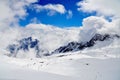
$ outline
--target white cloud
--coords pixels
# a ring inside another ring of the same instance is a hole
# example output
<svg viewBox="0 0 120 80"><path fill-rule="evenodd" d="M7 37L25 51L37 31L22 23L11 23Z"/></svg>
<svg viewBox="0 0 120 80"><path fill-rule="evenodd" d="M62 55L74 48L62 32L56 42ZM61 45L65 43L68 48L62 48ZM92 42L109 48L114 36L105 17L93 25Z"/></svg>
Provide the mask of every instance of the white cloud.
<svg viewBox="0 0 120 80"><path fill-rule="evenodd" d="M80 41L89 41L97 32L98 34L99 29L100 31L103 26L104 28L107 23L108 25L108 22L106 20L101 17L98 17L92 16L84 19L82 25L83 23L83 25L80 32Z"/></svg>
<svg viewBox="0 0 120 80"><path fill-rule="evenodd" d="M35 5L34 8L39 12L43 10L44 10L48 11L48 15L52 16L53 15L57 12L57 13L64 14L66 11L65 7L63 5L59 4L48 4L43 6L41 5Z"/></svg>
<svg viewBox="0 0 120 80"><path fill-rule="evenodd" d="M43 48L50 51L50 52L53 51L63 45L69 43L67 42L76 41L78 40L79 29L77 28L76 30L72 29L67 30L67 29L58 28L57 26L43 24L41 23L39 24L28 24L26 27L26 29L30 30L25 32L27 33L25 35L31 34L31 36L35 37L40 40L41 49L42 48Z"/></svg>
<svg viewBox="0 0 120 80"><path fill-rule="evenodd" d="M103 34L116 34L120 35L120 19L113 20L112 22L108 22L107 20L102 17L101 17L92 16L88 17L84 19L82 24L84 25L81 27L80 34L80 41L89 41L96 33Z"/></svg>
<svg viewBox="0 0 120 80"><path fill-rule="evenodd" d="M66 11L68 12L67 19L68 19L72 18L73 14L71 10Z"/></svg>
<svg viewBox="0 0 120 80"><path fill-rule="evenodd" d="M15 24L14 25L18 23L19 19L20 19L24 18L27 14L25 7L26 6L28 6L32 3L38 1L36 0L0 0L0 11L1 9L0 14L0 31L2 27L3 28L6 26L10 26L11 24Z"/></svg>
<svg viewBox="0 0 120 80"><path fill-rule="evenodd" d="M32 23L36 23L36 24L40 23L40 20L36 19L38 18L36 17L33 18L29 21Z"/></svg>
<svg viewBox="0 0 120 80"><path fill-rule="evenodd" d="M112 15L116 17L120 17L120 8L119 10L120 6L120 0L85 0L81 2L76 3L78 4L76 5L79 6L78 10L81 10L85 12L91 12L96 11L99 15L110 16Z"/></svg>
<svg viewBox="0 0 120 80"><path fill-rule="evenodd" d="M85 40L88 41L97 33L104 34L118 34L119 36L120 32L120 8L119 10L120 4L119 6L120 2L119 0L109 0L111 1L107 0L84 0L79 2L78 1L77 6L79 6L78 11L81 11L90 13L95 11L96 13L97 11L97 16L91 16L83 19L83 26L81 27L80 36L80 40L83 41ZM108 17L106 16L111 16L112 20L111 22L107 21L104 17Z"/></svg>

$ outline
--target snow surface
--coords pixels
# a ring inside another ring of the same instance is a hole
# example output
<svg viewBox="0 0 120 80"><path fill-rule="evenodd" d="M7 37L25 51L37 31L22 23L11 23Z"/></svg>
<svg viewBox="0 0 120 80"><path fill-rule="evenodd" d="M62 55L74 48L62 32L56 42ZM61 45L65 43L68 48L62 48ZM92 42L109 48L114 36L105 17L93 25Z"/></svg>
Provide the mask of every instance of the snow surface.
<svg viewBox="0 0 120 80"><path fill-rule="evenodd" d="M37 80L41 79L48 80L48 79L55 80L62 80L60 79L67 80L119 80L120 78L120 57L119 53L118 55L112 54L110 57L110 54L101 52L99 50L95 50L91 51L89 49L87 53L87 51L82 51L74 53L58 54L53 55L48 57L23 59L19 58L14 58L0 55L0 64L1 62L0 71L0 79L7 80L11 79L14 80L27 80L25 79L31 80L35 79ZM119 54L119 58L118 56Z"/></svg>
<svg viewBox="0 0 120 80"><path fill-rule="evenodd" d="M0 64L1 62L0 69L0 80L41 80L39 79L46 80L75 80L73 79L79 80L79 79L72 77L58 75L44 72L39 71L35 71L28 69L30 70L26 69L22 68L22 67L7 63L5 60L8 60L4 58L6 57L0 57ZM5 59L2 59L3 58Z"/></svg>
<svg viewBox="0 0 120 80"><path fill-rule="evenodd" d="M31 55L35 53L33 49L28 52L20 52L16 58L7 56L5 55L10 53L6 49L6 47L10 44L17 43L15 42L23 38L30 37L37 39L40 41L40 47L42 50L46 50L50 52L51 52L60 47L61 46L65 45L72 41L89 41L95 33L106 34L115 34L120 35L120 27L119 20L117 20L110 22L107 21L102 18L92 16L92 17L85 18L83 22L83 26L79 28L68 28L64 29L58 28L54 26L41 24L30 24L23 28L16 27L14 28L9 27L9 28L2 30L0 30L0 41L0 80L41 80L39 79L46 80L97 80L120 80L120 39L115 39L107 40L103 42L97 41L95 45L93 47L87 48L81 51L65 53L58 54L54 54L50 56L45 57L45 56L40 57L42 58L36 58ZM30 56L28 57L24 57L24 54Z"/></svg>

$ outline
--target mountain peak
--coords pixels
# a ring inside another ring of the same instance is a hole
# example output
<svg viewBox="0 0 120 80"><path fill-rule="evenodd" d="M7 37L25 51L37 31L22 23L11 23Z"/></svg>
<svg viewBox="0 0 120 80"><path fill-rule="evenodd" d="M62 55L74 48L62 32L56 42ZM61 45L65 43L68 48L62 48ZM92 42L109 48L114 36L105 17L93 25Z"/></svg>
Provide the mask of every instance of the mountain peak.
<svg viewBox="0 0 120 80"><path fill-rule="evenodd" d="M94 46L96 41L103 41L115 38L120 38L120 36L116 34L112 35L107 34L101 35L103 34L96 34L89 40L91 41L85 42L71 42L69 43L65 46L61 46L61 47L57 49L53 52L51 53L64 53L72 51L78 51L84 49L88 47L90 47Z"/></svg>

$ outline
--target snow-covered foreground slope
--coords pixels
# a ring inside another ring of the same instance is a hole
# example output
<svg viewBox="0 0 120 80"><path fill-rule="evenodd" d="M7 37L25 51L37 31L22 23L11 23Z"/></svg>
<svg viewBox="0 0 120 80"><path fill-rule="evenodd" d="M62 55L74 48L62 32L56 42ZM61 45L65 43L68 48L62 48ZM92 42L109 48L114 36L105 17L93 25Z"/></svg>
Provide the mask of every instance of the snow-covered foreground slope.
<svg viewBox="0 0 120 80"><path fill-rule="evenodd" d="M42 79L43 80L64 80L120 80L120 56L119 51L115 53L113 53L107 52L112 48L112 51L116 51L119 50L120 47L118 45L117 47L113 46L113 47L101 48L100 50L98 49L93 49L81 51L76 52L72 53L55 54L47 57L37 58L31 58L27 59L15 58L3 56L0 57L1 60L0 61L1 64L0 69L0 79L6 79L25 80L34 80L34 79L38 80Z"/></svg>
<svg viewBox="0 0 120 80"><path fill-rule="evenodd" d="M18 65L7 63L10 62L5 60L9 60L9 59L3 56L0 56L0 80L80 80L78 78L67 76L60 75L54 74L49 73L40 71L36 71L28 69L24 69L23 67L17 66Z"/></svg>

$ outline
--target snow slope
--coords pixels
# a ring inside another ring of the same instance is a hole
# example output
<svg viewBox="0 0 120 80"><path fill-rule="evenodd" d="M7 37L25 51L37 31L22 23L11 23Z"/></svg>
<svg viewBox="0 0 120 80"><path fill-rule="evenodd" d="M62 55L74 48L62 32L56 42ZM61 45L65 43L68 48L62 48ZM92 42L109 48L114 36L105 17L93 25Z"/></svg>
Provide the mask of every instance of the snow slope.
<svg viewBox="0 0 120 80"><path fill-rule="evenodd" d="M6 57L4 57L0 56L0 64L1 62L0 69L0 80L41 80L39 79L46 80L79 80L79 79L72 77L58 75L44 72L38 71L34 71L29 69L25 69L19 66L16 66L14 63L14 65L7 62L4 60L8 60L4 58Z"/></svg>
<svg viewBox="0 0 120 80"><path fill-rule="evenodd" d="M0 79L25 80L31 80L35 79L37 80L41 79L46 80L50 79L53 80L100 80L120 80L120 39L114 38L116 39L112 39L101 42L100 41L96 41L94 46L92 47L86 48L83 50L75 52L63 53L57 54L53 54L50 56L43 56L40 58L38 58L31 56L28 55L33 54L34 54L34 50L30 50L29 52L22 52L18 53L22 56L13 57L9 57L5 55L10 53L8 52L6 48L9 44L13 44L22 39L30 36L34 39L36 39L40 41L39 46L40 44L40 49L45 50L51 52L60 47L61 46L68 44L69 42L76 41L89 41L96 33L103 34L115 34L120 35L120 29L119 20L118 20L114 22L109 22L101 18L97 17L89 17L83 20L83 27L77 28L71 28L63 29L55 27L50 25L36 24L30 24L28 25L24 28L17 28L19 27L5 29L0 31L0 42ZM24 54L29 56L29 57L24 57Z"/></svg>
<svg viewBox="0 0 120 80"><path fill-rule="evenodd" d="M80 51L79 51L72 53L71 52L67 53L55 54L50 56L38 58L23 58L25 59L9 57L1 55L1 62L2 66L0 66L0 71L3 72L4 72L4 74L3 73L0 74L0 78L4 79L9 78L9 80L11 76L14 76L11 78L15 79L14 78L23 80L25 79L29 79L28 75L29 76L30 74L30 80L33 80L33 78L40 79L42 75L42 79L47 80L50 78L52 80L62 80L60 79L67 80L119 80L120 78L120 52L120 46L116 46L115 44L119 44L115 42L115 43L108 46L103 47L99 48L93 47L91 49L87 49ZM15 74L14 71L14 70L18 72L18 74L16 75L24 76L24 78L22 78L18 76L14 77L15 76L9 74ZM13 73L10 73L11 71L10 72L11 68ZM7 76L4 76L5 73ZM22 74L25 73L25 75ZM38 75L39 73L39 76L36 75ZM46 76L48 77L43 77ZM33 75L34 73L35 75Z"/></svg>
<svg viewBox="0 0 120 80"><path fill-rule="evenodd" d="M48 57L36 58L24 59L16 58L12 58L4 56L1 56L0 59L1 66L0 67L0 79L11 79L24 80L28 79L31 80L35 79L37 80L41 79L48 80L48 79L55 80L62 80L60 79L67 80L119 80L120 78L120 57L117 55L112 54L114 55L108 56L111 54L107 53L99 53L99 49L95 51L91 51L87 52L83 51L74 53L60 54L56 54ZM95 53L97 53L99 54L96 55ZM96 52L93 54L92 52ZM102 55L103 54L105 55Z"/></svg>

